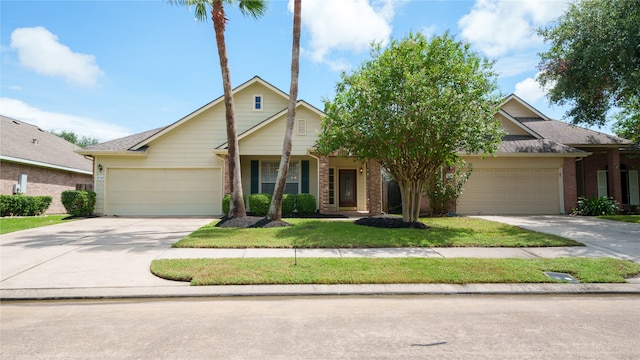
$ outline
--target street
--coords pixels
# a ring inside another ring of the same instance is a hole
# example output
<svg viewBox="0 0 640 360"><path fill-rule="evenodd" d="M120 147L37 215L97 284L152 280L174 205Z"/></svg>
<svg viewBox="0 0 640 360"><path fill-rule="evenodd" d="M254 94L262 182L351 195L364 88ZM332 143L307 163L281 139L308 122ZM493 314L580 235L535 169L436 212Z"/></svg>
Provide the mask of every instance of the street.
<svg viewBox="0 0 640 360"><path fill-rule="evenodd" d="M124 359L128 358L181 359L320 359L492 358L631 359L640 355L640 299L637 295L599 296L592 295L556 296L543 295L511 296L450 295L440 296L269 297L60 301L5 301L0 305L1 359Z"/></svg>

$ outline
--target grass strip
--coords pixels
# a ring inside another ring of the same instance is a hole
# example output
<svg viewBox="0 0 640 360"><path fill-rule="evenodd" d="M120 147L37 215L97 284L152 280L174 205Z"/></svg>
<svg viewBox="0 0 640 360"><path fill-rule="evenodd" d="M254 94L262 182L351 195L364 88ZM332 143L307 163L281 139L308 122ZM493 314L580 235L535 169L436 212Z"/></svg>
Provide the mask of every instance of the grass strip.
<svg viewBox="0 0 640 360"><path fill-rule="evenodd" d="M73 220L64 220L70 216L65 214L63 215L50 215L27 217L6 217L0 218L0 234L4 234L17 231L40 227L47 226L69 221Z"/></svg>
<svg viewBox="0 0 640 360"><path fill-rule="evenodd" d="M615 215L607 216L603 215L601 216L597 216L597 218L611 220L618 221L635 223L640 224L640 215Z"/></svg>
<svg viewBox="0 0 640 360"><path fill-rule="evenodd" d="M165 279L189 282L193 285L247 285L270 284L397 284L430 283L462 284L477 283L551 283L558 282L542 274L546 271L567 273L584 283L624 283L626 278L640 273L640 264L629 261L609 258L498 259L458 258L310 258L298 259L295 266L293 258L268 258L226 259L168 259L154 260L151 265L151 272L157 276Z"/></svg>
<svg viewBox="0 0 640 360"><path fill-rule="evenodd" d="M247 229L215 227L217 220L202 227L173 245L180 248L362 248L411 247L532 247L583 246L579 242L552 235L526 230L513 226L476 218L452 217L448 218L425 218L420 220L432 228L426 230L410 228L402 229L385 229L356 225L351 221L308 219L284 219L293 226L272 228L253 228Z"/></svg>

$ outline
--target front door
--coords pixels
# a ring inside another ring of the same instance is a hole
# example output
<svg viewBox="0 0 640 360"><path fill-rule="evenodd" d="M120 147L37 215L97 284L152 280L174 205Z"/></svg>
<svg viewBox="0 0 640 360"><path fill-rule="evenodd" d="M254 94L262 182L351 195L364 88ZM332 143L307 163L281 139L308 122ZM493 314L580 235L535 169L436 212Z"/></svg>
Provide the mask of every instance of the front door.
<svg viewBox="0 0 640 360"><path fill-rule="evenodd" d="M339 207L343 208L357 208L357 203L356 170L354 169L352 170L339 170Z"/></svg>

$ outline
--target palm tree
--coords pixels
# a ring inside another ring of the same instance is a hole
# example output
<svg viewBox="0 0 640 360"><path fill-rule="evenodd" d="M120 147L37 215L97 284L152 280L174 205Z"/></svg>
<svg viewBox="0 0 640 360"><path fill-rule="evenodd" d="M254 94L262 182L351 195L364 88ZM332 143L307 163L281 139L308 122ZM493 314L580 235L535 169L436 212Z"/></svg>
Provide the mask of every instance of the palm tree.
<svg viewBox="0 0 640 360"><path fill-rule="evenodd" d="M234 107L227 52L226 53L225 31L227 20L224 8L224 3L231 4L237 4L242 13L257 18L263 15L266 10L266 0L167 0L169 3L194 7L196 20L206 22L209 7L215 33L222 77L226 119L226 125L228 145L229 173L232 193L229 213L228 217L241 217L246 216L246 210L244 205L241 178L240 161Z"/></svg>
<svg viewBox="0 0 640 360"><path fill-rule="evenodd" d="M295 119L298 90L299 60L300 45L301 11L301 0L294 0L293 40L292 49L291 77L287 118L285 134L280 164L274 191L267 215L267 218L271 220L280 220L282 215L282 199L285 189L292 145L292 135Z"/></svg>

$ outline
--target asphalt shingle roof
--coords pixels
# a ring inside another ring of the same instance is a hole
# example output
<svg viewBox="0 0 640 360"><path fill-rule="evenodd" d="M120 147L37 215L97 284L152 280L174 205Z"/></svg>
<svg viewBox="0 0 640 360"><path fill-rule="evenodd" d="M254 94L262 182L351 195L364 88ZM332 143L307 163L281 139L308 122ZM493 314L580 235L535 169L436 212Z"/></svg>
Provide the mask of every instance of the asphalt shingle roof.
<svg viewBox="0 0 640 360"><path fill-rule="evenodd" d="M587 129L556 120L547 120L539 118L515 118L520 122L542 136L544 138L558 143L572 145L623 145L632 144L631 141L615 136Z"/></svg>
<svg viewBox="0 0 640 360"><path fill-rule="evenodd" d="M3 157L8 157L61 167L92 172L92 161L74 152L80 147L48 132L43 130L38 127L24 122L0 115L1 121L1 135L0 152Z"/></svg>
<svg viewBox="0 0 640 360"><path fill-rule="evenodd" d="M135 134L125 137L113 140L87 147L83 150L100 151L111 151L128 150L137 144L143 141L156 134L166 127L162 127Z"/></svg>

